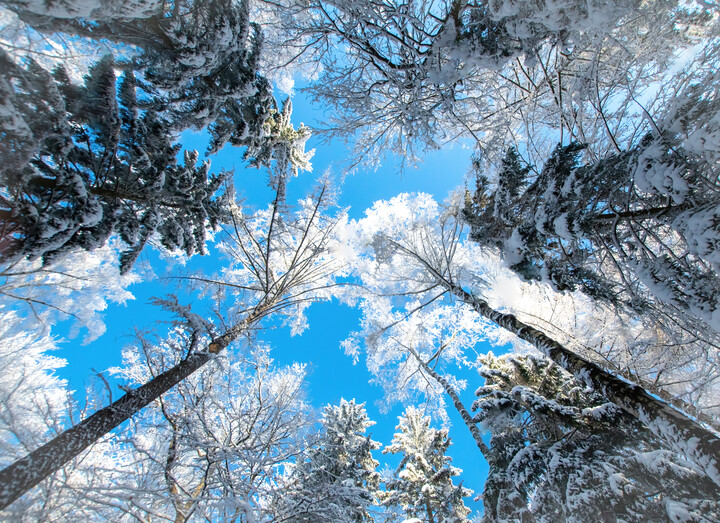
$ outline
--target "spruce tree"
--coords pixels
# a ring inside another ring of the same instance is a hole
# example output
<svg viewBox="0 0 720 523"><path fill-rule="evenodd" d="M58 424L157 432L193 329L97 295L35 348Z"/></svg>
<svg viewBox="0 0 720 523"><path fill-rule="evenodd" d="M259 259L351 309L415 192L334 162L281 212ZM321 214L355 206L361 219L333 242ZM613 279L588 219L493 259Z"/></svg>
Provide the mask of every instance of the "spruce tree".
<svg viewBox="0 0 720 523"><path fill-rule="evenodd" d="M121 260L122 271L127 271L156 230L164 247L183 250L188 254L203 251L206 224L214 227L225 215L223 199L213 198L228 175L209 176L207 163L197 166L197 153L186 154L184 166L174 160L179 148L172 144L178 132L186 128L207 129L211 135L210 152L215 152L228 143L246 148L244 158L256 167L273 167L271 185L284 195L284 177L287 170L310 169L310 154L303 150L310 133L305 126L295 130L290 122L291 106L288 102L278 110L269 82L258 73L262 36L258 26L250 21L248 1L214 0L209 2L181 1L150 7L140 0L137 4L53 4L51 16L40 15L33 3L19 2L11 7L31 28L48 33L58 33L110 43L124 59L104 58L90 70L83 86L73 85L61 68L52 76L31 60L21 66L3 53L0 63L9 75L0 82L3 110L0 116L0 153L9 160L0 167L0 184L8 189L0 191L0 255L7 261L41 256L48 263L74 248L93 249L117 232L129 246ZM115 69L126 71L118 93L115 84Z"/></svg>
<svg viewBox="0 0 720 523"><path fill-rule="evenodd" d="M483 497L486 521L598 521L645 521L676 520L711 521L720 519L719 491L716 485L696 466L669 450L639 422L608 401L599 392L588 389L546 358L533 356L495 356L491 353L481 358L483 365L480 371L486 383L475 392L479 397L474 406L479 412L475 418L491 435L490 471Z"/></svg>
<svg viewBox="0 0 720 523"><path fill-rule="evenodd" d="M275 106L269 82L258 73L262 38L259 26L250 22L249 1L219 0L180 0L175 2L163 2L152 9L138 8L134 16L113 16L121 7L105 4L89 10L86 16L78 15L77 10L67 9L63 15L39 14L21 2L12 7L18 16L35 30L51 34L57 33L115 44L130 56L123 67L136 71L142 79L144 85L162 105L162 112L174 131L190 128L201 129L208 127L213 137L213 148L217 149L229 141L235 145L246 145L263 136L263 125ZM52 13L62 13L57 6Z"/></svg>
<svg viewBox="0 0 720 523"><path fill-rule="evenodd" d="M372 440L364 432L375 423L369 420L363 404L356 404L354 400L348 401L342 399L339 405L326 407L321 422L321 431L315 445L307 451L290 476L287 487L278 493L279 499L276 505L279 520L314 523L325 522L353 522L374 521L368 509L374 502L379 483L379 475L375 470L379 463L371 456L371 451L379 448L380 444Z"/></svg>
<svg viewBox="0 0 720 523"><path fill-rule="evenodd" d="M720 308L720 283L717 254L718 230L716 223L720 194L711 168L665 134L659 137L648 135L635 148L584 164L580 158L586 146L578 143L558 146L535 178L529 180L529 168L519 163L516 151L511 149L498 172L498 185L493 188L484 174L478 172L476 193L467 199L464 215L471 226L471 237L480 243L501 249L508 265L526 280L548 282L558 291L580 291L598 300L642 314L661 315L694 331L699 331L708 342L720 332L717 313Z"/></svg>
<svg viewBox="0 0 720 523"><path fill-rule="evenodd" d="M395 472L394 478L386 483L386 490L379 494L382 505L389 507L395 506L401 508L407 518L417 518L426 522L435 522L458 523L466 521L470 510L465 506L462 498L470 495L472 491L454 483L452 479L463 471L450 465L452 459L445 454L451 443L447 429L438 430L430 427L430 418L417 409L410 406L399 419L398 432L394 434L392 444L384 449L383 453L402 453L403 457Z"/></svg>
<svg viewBox="0 0 720 523"><path fill-rule="evenodd" d="M206 227L215 227L228 216L226 199L216 196L229 175L209 175L209 161L198 165L198 152L185 151L183 164L176 159L181 146L173 145L174 133L152 107L143 107L133 73L124 73L118 87L113 58L108 55L92 67L82 86L73 85L62 68L58 68L52 77L32 61L23 68L16 66L11 69L26 87L15 93L14 105L23 116L25 136L18 136L16 121L3 120L3 132L11 161L3 167L0 180L5 189L0 205L0 220L3 233L0 255L9 263L24 257L32 259L41 257L47 264L73 249L91 250L104 244L112 233L118 234L128 247L120 259L121 271L127 271L155 232L165 248L182 250L189 255L204 251ZM46 107L51 108L47 119L32 114Z"/></svg>

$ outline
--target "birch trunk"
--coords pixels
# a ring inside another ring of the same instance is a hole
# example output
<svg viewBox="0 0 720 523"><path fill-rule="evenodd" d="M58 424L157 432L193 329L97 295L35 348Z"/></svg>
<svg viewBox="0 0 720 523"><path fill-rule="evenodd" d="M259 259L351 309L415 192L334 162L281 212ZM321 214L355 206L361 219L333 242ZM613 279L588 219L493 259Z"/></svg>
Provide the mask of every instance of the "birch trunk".
<svg viewBox="0 0 720 523"><path fill-rule="evenodd" d="M490 459L490 450L483 440L480 430L470 414L465 407L454 388L449 384L445 378L436 372L414 352L412 352L422 367L424 371L439 383L452 400L455 408L461 416L465 424L469 430L478 448L487 461Z"/></svg>
<svg viewBox="0 0 720 523"><path fill-rule="evenodd" d="M0 471L0 510L4 509L30 489L58 470L102 437L128 419L204 365L225 348L262 315L261 310L256 310L251 316L211 342L206 351L193 353L174 367L164 372L138 388L130 391L112 404L97 411L75 426L61 433L44 445Z"/></svg>
<svg viewBox="0 0 720 523"><path fill-rule="evenodd" d="M610 400L645 424L653 433L667 441L672 448L701 467L712 481L720 486L720 438L681 412L647 393L643 388L626 382L572 352L537 329L518 320L514 315L501 313L493 309L483 300L472 295L460 287L440 278L439 283L455 296L470 305L481 315L533 345L544 354L580 380L602 393Z"/></svg>

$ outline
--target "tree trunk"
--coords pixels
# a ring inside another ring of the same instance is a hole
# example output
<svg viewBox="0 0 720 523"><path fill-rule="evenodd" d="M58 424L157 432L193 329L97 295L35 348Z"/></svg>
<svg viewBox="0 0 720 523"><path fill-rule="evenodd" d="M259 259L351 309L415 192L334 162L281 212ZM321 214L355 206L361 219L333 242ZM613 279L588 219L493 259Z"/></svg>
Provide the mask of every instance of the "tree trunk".
<svg viewBox="0 0 720 523"><path fill-rule="evenodd" d="M428 523L435 523L434 520L432 507L431 502L429 498L425 498L425 506L427 519Z"/></svg>
<svg viewBox="0 0 720 523"><path fill-rule="evenodd" d="M424 371L439 383L451 398L455 408L461 416L463 420L470 432L478 448L487 461L490 459L490 450L483 440L480 430L470 414L465 407L454 388L449 384L445 378L436 372L413 351L413 354L421 365Z"/></svg>
<svg viewBox="0 0 720 523"><path fill-rule="evenodd" d="M651 394L655 395L679 410L692 416L699 421L710 427L716 432L720 432L720 422L716 419L704 413L699 411L698 407L678 397L674 396L653 383L640 377L628 369L622 369L614 365L609 365L611 371L616 371L616 373L629 381L638 384Z"/></svg>
<svg viewBox="0 0 720 523"><path fill-rule="evenodd" d="M126 21L101 20L85 21L75 18L60 18L16 8L15 12L23 22L32 27L33 30L46 34L64 33L68 35L97 40L106 40L113 43L137 46L147 51L151 49L157 51L168 50L167 46L168 38L166 34L157 34L153 32L148 18L139 18Z"/></svg>
<svg viewBox="0 0 720 523"><path fill-rule="evenodd" d="M263 314L261 309L256 309L250 316L210 343L206 351L193 353L177 365L152 379L137 389L132 390L110 405L97 411L77 425L63 432L44 445L17 461L0 472L0 510L4 509L27 491L58 470L102 437L138 412L209 361L218 353L224 349Z"/></svg>
<svg viewBox="0 0 720 523"><path fill-rule="evenodd" d="M112 199L117 199L142 203L157 203L158 206L179 209L183 209L188 207L187 203L165 201L158 199L154 201L149 198L134 194L122 192L116 189L109 189L102 187L87 185L85 188L87 192L95 196ZM49 178L42 176L36 176L31 179L30 184L52 190L57 189L58 183L56 178ZM0 213L5 213L8 219L11 215L11 211L0 211ZM0 214L0 218L3 218L3 214Z"/></svg>
<svg viewBox="0 0 720 523"><path fill-rule="evenodd" d="M514 315L501 313L493 309L484 301L470 294L460 287L440 278L439 283L458 298L472 306L481 315L533 345L544 354L580 380L603 394L610 400L645 424L652 432L669 443L672 448L698 465L716 485L720 485L720 438L685 415L662 401L650 395L641 387L628 383L575 354L537 329L518 320Z"/></svg>
<svg viewBox="0 0 720 523"><path fill-rule="evenodd" d="M674 218L678 213L692 208L692 206L688 201L674 206L670 205L645 209L639 209L613 213L606 213L595 216L587 220L591 223L605 223L610 224L616 221L629 220L643 220L663 217L668 218L668 216Z"/></svg>

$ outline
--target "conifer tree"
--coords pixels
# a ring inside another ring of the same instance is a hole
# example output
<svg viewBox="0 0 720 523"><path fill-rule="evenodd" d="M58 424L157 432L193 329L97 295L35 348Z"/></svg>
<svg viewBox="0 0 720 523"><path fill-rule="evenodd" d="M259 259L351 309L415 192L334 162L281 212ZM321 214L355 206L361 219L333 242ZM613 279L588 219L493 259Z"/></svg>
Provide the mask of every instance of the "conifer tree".
<svg viewBox="0 0 720 523"><path fill-rule="evenodd" d="M684 150L682 144L666 135L659 137L647 136L636 147L593 162L581 163L582 144L559 145L534 179L529 179L529 168L522 165L515 150L509 150L498 173L498 187L492 188L484 174L478 174L476 194L466 202L465 216L472 228L471 237L482 244L497 246L502 251L508 265L526 280L548 282L558 291L579 290L596 299L643 314L661 314L702 334L707 342L717 337L720 284L717 249L718 229L715 220L720 204L720 188L717 184L717 168Z"/></svg>
<svg viewBox="0 0 720 523"><path fill-rule="evenodd" d="M642 521L654 520L712 521L720 519L719 488L696 466L669 450L639 422L605 399L601 394L584 386L546 358L534 356L495 356L491 353L482 357L480 373L486 383L475 392L479 397L474 406L479 412L475 419L492 435L489 460L490 470L483 497L486 521L590 521L602 516L605 520Z"/></svg>
<svg viewBox="0 0 720 523"><path fill-rule="evenodd" d="M342 399L339 405L326 407L321 422L321 432L315 445L309 449L290 476L287 487L278 493L279 499L276 509L279 514L278 519L312 523L327 522L353 522L374 521L368 509L374 502L379 483L379 475L375 470L379 463L371 456L371 451L379 448L380 444L372 440L364 432L375 423L368 419L364 405Z"/></svg>
<svg viewBox="0 0 720 523"><path fill-rule="evenodd" d="M11 161L2 168L0 180L7 190L0 201L2 240L0 255L9 262L23 258L41 258L48 264L70 250L79 249L92 250L104 244L112 233L117 233L129 248L120 256L121 271L127 271L153 234L157 233L164 248L181 250L190 255L204 252L206 226L213 228L228 216L227 199L215 197L229 174L209 175L209 161L198 165L198 152L185 151L183 164L176 159L181 146L172 144L174 137L166 122L152 109L143 109L134 75L126 72L117 86L113 57L107 56L91 68L82 87L72 84L62 68L58 68L52 77L31 61L25 68L12 65L11 71L29 87L16 94L16 108L27 116L50 105L50 118L33 117L25 120L32 143L12 131L12 122L5 120L5 131L12 139L8 145Z"/></svg>
<svg viewBox="0 0 720 523"><path fill-rule="evenodd" d="M151 9L141 3L132 15L114 16L121 7L106 3L97 3L94 9L85 7L80 14L72 5L65 8L56 5L53 10L40 14L24 1L12 6L17 15L35 30L51 34L57 33L107 42L135 50L135 54L125 66L139 73L148 88L163 103L162 111L175 131L191 127L198 129L209 127L217 149L230 140L236 145L245 145L263 135L263 125L274 105L269 82L258 73L262 36L258 26L250 22L249 2L229 0L181 0L158 3Z"/></svg>
<svg viewBox="0 0 720 523"><path fill-rule="evenodd" d="M108 20L117 19L130 20L138 18L147 18L158 12L162 2L158 0L43 0L39 2L34 0L13 0L8 7L21 13L25 12L29 15L41 15L51 19L56 18L64 19L77 18L88 20Z"/></svg>
<svg viewBox="0 0 720 523"><path fill-rule="evenodd" d="M173 145L177 133L185 128L208 129L211 136L210 153L229 143L247 148L243 157L255 166L272 166L272 173L310 169L310 154L303 150L310 133L305 126L295 130L290 122L291 106L288 102L279 111L267 80L258 74L262 37L258 26L250 22L249 3L220 0L208 2L183 1L151 4L141 1L124 5L68 2L54 3L42 16L33 2L20 2L9 7L34 30L110 42L125 59L104 58L91 69L83 87L73 85L61 69L52 76L30 58L21 66L3 53L0 61L9 74L0 84L4 108L0 115L1 154L9 160L0 167L0 184L9 188L0 195L0 254L8 261L42 256L48 262L75 248L91 249L104 243L111 234L118 233L130 246L121 259L121 270L127 271L156 230L166 248L183 250L187 253L202 252L207 221L212 228L228 213L221 209L223 200L213 197L228 175L208 176L208 164L197 165L197 154L186 155L184 167L174 160L179 148ZM118 93L115 87L115 68L126 71Z"/></svg>
<svg viewBox="0 0 720 523"><path fill-rule="evenodd" d="M395 472L394 478L386 483L386 490L378 495L383 506L396 506L402 509L407 518L417 518L426 522L434 522L459 523L467 520L470 510L465 506L462 498L470 495L472 491L454 483L452 479L460 474L461 470L450 465L452 459L445 454L451 443L447 429L436 430L430 427L430 418L417 409L410 406L399 419L398 432L394 434L392 444L384 449L383 453L402 453L403 457Z"/></svg>

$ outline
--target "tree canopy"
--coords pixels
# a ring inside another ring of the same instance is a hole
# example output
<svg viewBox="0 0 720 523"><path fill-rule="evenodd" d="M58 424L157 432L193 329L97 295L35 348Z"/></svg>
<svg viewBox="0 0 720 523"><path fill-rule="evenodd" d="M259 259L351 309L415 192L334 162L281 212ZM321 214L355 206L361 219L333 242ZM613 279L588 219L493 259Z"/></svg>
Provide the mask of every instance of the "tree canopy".
<svg viewBox="0 0 720 523"><path fill-rule="evenodd" d="M713 2L477 0L128 0L22 0L0 2L0 304L0 510L4 518L21 521L165 521L310 522L613 521L717 521L720 517L720 11ZM84 362L73 356L74 335L86 328ZM155 296L144 309L131 303L135 296ZM135 331L129 343L117 330Z"/></svg>

